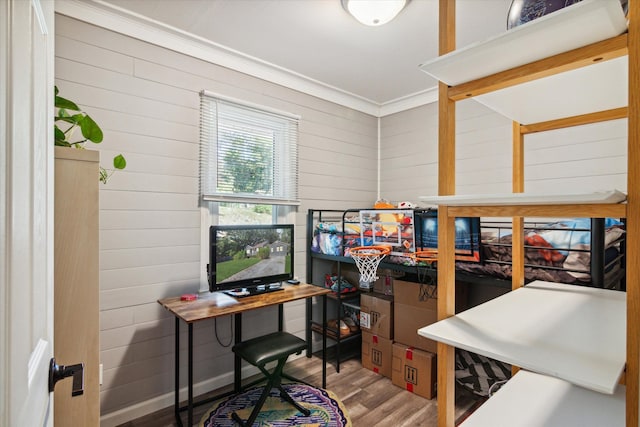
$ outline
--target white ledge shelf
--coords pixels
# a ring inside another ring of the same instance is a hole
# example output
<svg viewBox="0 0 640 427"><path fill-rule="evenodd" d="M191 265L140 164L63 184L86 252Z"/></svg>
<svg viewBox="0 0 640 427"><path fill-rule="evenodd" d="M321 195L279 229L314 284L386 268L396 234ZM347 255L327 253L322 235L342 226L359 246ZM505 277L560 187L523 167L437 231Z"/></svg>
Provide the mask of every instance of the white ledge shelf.
<svg viewBox="0 0 640 427"><path fill-rule="evenodd" d="M559 194L518 193L498 194L458 195L442 196L422 196L418 198L424 202L431 205L466 206L530 205L550 205L554 204L561 205L592 204L614 204L626 201L626 194L617 190L610 191L583 193Z"/></svg>
<svg viewBox="0 0 640 427"><path fill-rule="evenodd" d="M450 86L458 85L620 35L627 30L627 21L619 1L584 0L570 6L507 31L489 39L457 50L424 63L419 67L426 73ZM473 98L505 116L522 124L529 124L627 106L627 57L622 57L515 86Z"/></svg>
<svg viewBox="0 0 640 427"><path fill-rule="evenodd" d="M565 380L571 383L602 393L612 394L625 366L626 352L626 293L608 290L540 281L535 281L526 286L456 315L419 329L419 335L492 358L516 365L529 370Z"/></svg>
<svg viewBox="0 0 640 427"><path fill-rule="evenodd" d="M509 425L527 427L563 427L570 426L593 427L625 427L625 386L618 386L613 395L607 395L590 391L555 378L521 370L494 395L460 425L464 427L482 427L497 425L495 420L509 420Z"/></svg>
<svg viewBox="0 0 640 427"><path fill-rule="evenodd" d="M514 28L484 41L477 42L426 62L420 65L421 70L450 86L454 86L558 54L578 48L622 34L627 30L627 22L619 2L596 0L585 0Z"/></svg>

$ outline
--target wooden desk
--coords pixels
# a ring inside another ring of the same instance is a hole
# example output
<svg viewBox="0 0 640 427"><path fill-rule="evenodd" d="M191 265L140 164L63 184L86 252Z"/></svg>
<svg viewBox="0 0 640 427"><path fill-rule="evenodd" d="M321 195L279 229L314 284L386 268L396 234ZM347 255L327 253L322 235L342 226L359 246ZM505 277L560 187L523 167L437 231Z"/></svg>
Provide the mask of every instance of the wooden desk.
<svg viewBox="0 0 640 427"><path fill-rule="evenodd" d="M278 322L278 329L283 330L283 303L304 299L308 300L306 311L311 309L310 299L321 295L323 308L322 321L326 329L326 295L332 291L328 289L308 284L283 285L284 290L235 299L218 293L201 294L196 301L182 301L179 296L157 300L160 304L175 316L175 393L174 408L177 424L183 426L180 411L187 410L188 414L188 426L193 425L193 407L210 402L229 394L239 392L241 387L241 359L235 355L234 362L234 391L197 402L193 401L193 323L222 316L234 315L235 331L234 343L242 342L242 326L241 317L243 312L278 305L279 309ZM180 347L179 334L180 320L188 324L188 404L184 407L180 407L179 400L179 381L180 377L179 360ZM323 334L322 351L323 364L322 387L326 388L326 334ZM310 326L307 321L307 338ZM307 319L312 317L307 313Z"/></svg>

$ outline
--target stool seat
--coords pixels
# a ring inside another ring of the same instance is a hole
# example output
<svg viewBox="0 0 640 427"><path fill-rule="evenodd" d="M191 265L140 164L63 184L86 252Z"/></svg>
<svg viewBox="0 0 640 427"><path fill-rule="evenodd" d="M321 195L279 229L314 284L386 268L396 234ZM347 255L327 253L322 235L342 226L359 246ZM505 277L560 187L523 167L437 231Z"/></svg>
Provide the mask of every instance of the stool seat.
<svg viewBox="0 0 640 427"><path fill-rule="evenodd" d="M260 369L267 379L267 383L247 420L243 421L236 412L231 413L233 420L243 427L249 427L253 425L272 388L278 389L282 398L306 416L310 416L310 410L302 406L291 397L281 385L281 379L284 375L282 370L290 354L299 354L308 347L305 341L290 333L279 331L238 343L232 349L235 354ZM277 360L277 364L270 373L266 368L265 364Z"/></svg>
<svg viewBox="0 0 640 427"><path fill-rule="evenodd" d="M233 351L243 359L255 366L263 366L267 363L281 359L295 353L299 354L306 349L306 342L298 337L286 332L275 332L267 335L258 337L239 343L233 347Z"/></svg>

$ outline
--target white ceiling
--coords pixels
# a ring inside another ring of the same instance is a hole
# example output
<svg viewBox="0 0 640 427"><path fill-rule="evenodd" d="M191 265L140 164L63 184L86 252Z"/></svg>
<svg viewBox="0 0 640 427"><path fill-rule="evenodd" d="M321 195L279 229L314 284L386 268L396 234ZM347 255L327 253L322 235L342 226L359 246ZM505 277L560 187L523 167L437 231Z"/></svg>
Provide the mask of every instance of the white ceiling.
<svg viewBox="0 0 640 427"><path fill-rule="evenodd" d="M105 8L131 19L164 24L245 55L267 65L367 102L380 106L429 91L436 86L436 82L417 68L419 64L438 55L438 0L413 0L391 23L378 27L370 27L360 24L344 11L339 0L85 0L85 2ZM457 0L457 46L461 47L504 31L506 26L506 19L511 0Z"/></svg>

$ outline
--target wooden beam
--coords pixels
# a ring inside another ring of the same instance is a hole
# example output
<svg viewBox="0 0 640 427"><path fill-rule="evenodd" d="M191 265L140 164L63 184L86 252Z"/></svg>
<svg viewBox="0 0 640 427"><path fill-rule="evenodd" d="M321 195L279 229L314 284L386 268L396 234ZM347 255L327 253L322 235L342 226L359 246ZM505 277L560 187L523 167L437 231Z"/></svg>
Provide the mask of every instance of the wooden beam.
<svg viewBox="0 0 640 427"><path fill-rule="evenodd" d="M448 91L449 87L440 81L439 86L439 129L438 174L438 195L450 195L455 194L455 103L449 99ZM455 0L440 0L439 27L439 54L443 55L455 49Z"/></svg>
<svg viewBox="0 0 640 427"><path fill-rule="evenodd" d="M448 211L450 215L457 217L483 217L481 216L506 217L520 216L529 217L554 217L558 218L569 217L597 217L632 218L628 215L627 204L577 204L573 205L559 204L552 205L507 205L485 206L449 206Z"/></svg>
<svg viewBox="0 0 640 427"><path fill-rule="evenodd" d="M455 221L448 218L446 207L442 206L438 210L438 303L437 308L439 320L455 315ZM448 93L449 87L440 81L439 86L439 130L438 153L438 195L451 195L455 193L455 102L450 99ZM437 377L438 427L455 427L455 348L439 342L437 346ZM455 50L455 0L439 0L439 54L443 55Z"/></svg>
<svg viewBox="0 0 640 427"><path fill-rule="evenodd" d="M513 238L512 243L512 289L514 290L524 285L524 218L520 215L512 217L512 234ZM512 127L512 189L513 193L523 193L525 188L524 163L524 137L519 123L514 121Z"/></svg>
<svg viewBox="0 0 640 427"><path fill-rule="evenodd" d="M603 111L564 118L526 125L521 125L520 130L522 134L527 134L571 127L581 125L589 124L606 121L627 118L628 116L628 107L622 107L620 108L612 109Z"/></svg>
<svg viewBox="0 0 640 427"><path fill-rule="evenodd" d="M618 36L580 48L536 61L462 84L450 88L449 97L453 100L462 100L545 77L589 65L593 63L613 59L627 54L627 34Z"/></svg>
<svg viewBox="0 0 640 427"><path fill-rule="evenodd" d="M627 302L627 354L626 377L626 426L638 426L640 422L640 410L639 406L640 394L640 276L640 141L640 125L639 121L640 107L640 0L629 0L628 5L628 56L629 71L628 76L629 82L628 97L628 144L627 167L627 188L628 198L627 215L628 219L627 228L626 264Z"/></svg>
<svg viewBox="0 0 640 427"><path fill-rule="evenodd" d="M512 290L516 290L524 285L525 274L524 270L525 266L524 243L524 218L521 216L512 216ZM514 121L512 125L512 189L513 193L520 193L524 192L525 181L524 174L524 136L519 123ZM513 376L517 373L520 368L513 364L511 370Z"/></svg>

